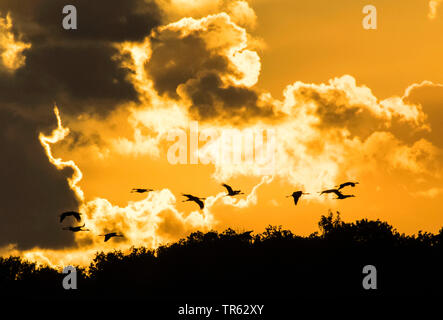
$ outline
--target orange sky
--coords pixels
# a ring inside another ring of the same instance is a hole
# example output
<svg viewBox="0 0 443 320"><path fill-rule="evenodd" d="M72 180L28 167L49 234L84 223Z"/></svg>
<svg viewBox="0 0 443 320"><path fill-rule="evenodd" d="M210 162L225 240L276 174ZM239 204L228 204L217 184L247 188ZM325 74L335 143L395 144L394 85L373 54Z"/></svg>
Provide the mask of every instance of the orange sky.
<svg viewBox="0 0 443 320"><path fill-rule="evenodd" d="M399 6L387 1L375 1L379 16L377 31L366 31L361 26L363 1L346 1L346 6L324 1L300 2L278 0L280 1L255 1L252 5L258 17L257 27L251 32L265 41L266 48L259 51L262 65L259 86L271 92L276 98L280 98L285 86L296 81L319 83L326 82L331 78L347 74L354 76L359 84L368 86L379 99L395 95L401 96L408 85L425 80L443 83L443 66L439 57L443 56L442 19L431 21L426 16L428 8L426 3L418 1L406 1ZM354 177L362 183L354 191L359 198L342 201L302 201L299 207L295 208L292 202L284 197L297 187L277 178L271 185L260 188L258 204L246 209L234 210L222 206L215 209L215 216L221 220L218 229L231 226L249 229L262 230L267 224L280 224L304 234L316 231L318 218L329 209L340 211L346 220L365 218L387 220L402 232L413 233L421 229L436 232L443 223L438 206L442 198L415 197L409 194L421 188L442 187L441 183L416 185L417 176L398 170L383 173L375 172L361 173ZM222 192L219 181L211 179L212 167L201 165L170 165L163 154L157 159L140 156L117 156L104 162L82 164L81 158L77 161L85 174L84 187L87 195L111 199L116 204L125 205L127 201L141 198L127 193L130 188L139 185L157 188L168 188L178 195L184 191L205 196ZM240 176L228 181L246 192L261 179ZM187 211L193 209L192 205L179 203L178 208ZM115 186L111 188L103 188L103 184ZM273 199L278 205L272 204Z"/></svg>
<svg viewBox="0 0 443 320"><path fill-rule="evenodd" d="M196 229L227 229L263 231L267 225L281 225L303 236L318 231L317 222L328 210L339 211L346 222L364 218L386 220L401 232L412 234L422 230L436 233L443 225L440 206L443 200L441 119L443 115L443 42L443 16L438 10L435 19L430 19L428 1L408 0L397 4L391 1L371 1L378 11L378 30L363 30L362 25L364 1L311 1L271 0L210 2L202 0L193 6L180 8L178 0L163 4L169 20L143 42L129 41L120 47L121 52L130 52L132 58L124 62L135 72L130 82L137 88L141 103L124 104L104 118L85 114L73 116L64 113L64 106L59 104L62 126L90 138L88 143L74 145L69 135L51 146L53 157L74 161L84 176L78 185L86 195L79 208L85 212L87 225L96 233L118 230L127 236L125 240L118 240L121 245L157 244L175 240ZM273 174L258 174L254 164L233 165L171 164L167 157L168 149L175 143L166 139L167 134L178 128L188 133L190 121L198 121L200 128L231 129L263 128L276 130L276 159ZM230 67L220 71L222 87L201 89L199 81L212 72L208 65L215 64L214 56L227 61ZM359 186L344 191L357 197L343 200L318 195L319 191L346 181L360 181ZM257 93L257 105L236 109L229 104L239 89L250 97ZM104 245L87 233L76 236L78 245L88 250L99 248L109 249L116 245ZM221 183L226 183L247 193L232 204L223 200ZM57 250L42 255L31 250L27 257L56 264L69 259L57 255ZM208 198L208 207L201 213L195 203L182 203L182 192ZM190 77L172 90L159 87L162 76L171 76L168 85L175 80L177 70ZM207 118L204 107L198 104L210 91L215 115ZM312 194L302 197L297 207L286 196L297 190L303 190ZM201 53L196 45L189 46L183 39L193 36L207 45ZM147 195L130 194L133 187L153 188L157 191ZM196 57L187 60L185 50L192 49ZM189 64L195 64L200 70L188 70ZM269 116L263 111L268 105L272 111ZM222 89L229 87L234 89L227 95Z"/></svg>
<svg viewBox="0 0 443 320"><path fill-rule="evenodd" d="M428 2L421 0L407 0L400 3L386 0L377 0L369 2L377 8L378 20L378 29L371 31L364 30L361 26L363 7L369 3L365 1L329 1L325 0L303 1L278 0L274 1L258 0L253 2L259 23L254 33L263 38L268 48L262 52L263 69L259 84L278 96L286 85L296 80L308 82L324 82L333 77L344 74L350 74L371 88L378 98L401 94L409 84L426 80L437 82L443 82L443 67L441 61L443 54L443 21L440 14L432 22L428 17Z"/></svg>

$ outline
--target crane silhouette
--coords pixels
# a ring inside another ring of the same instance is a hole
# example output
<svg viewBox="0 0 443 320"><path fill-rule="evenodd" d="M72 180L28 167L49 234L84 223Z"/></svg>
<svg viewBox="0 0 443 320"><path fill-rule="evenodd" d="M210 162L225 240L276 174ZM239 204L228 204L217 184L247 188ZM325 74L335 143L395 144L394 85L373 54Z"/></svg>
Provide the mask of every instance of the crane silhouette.
<svg viewBox="0 0 443 320"><path fill-rule="evenodd" d="M360 183L358 182L347 182L343 183L338 186L338 190L340 190L348 186L350 186L355 187L357 183L358 184Z"/></svg>
<svg viewBox="0 0 443 320"><path fill-rule="evenodd" d="M145 193L149 192L154 191L153 189L137 188L133 188L131 191L131 193Z"/></svg>
<svg viewBox="0 0 443 320"><path fill-rule="evenodd" d="M68 212L63 212L63 213L59 215L60 219L60 223L62 223L65 218L69 216L70 216L74 217L79 223L81 220L81 213L73 211L66 211Z"/></svg>
<svg viewBox="0 0 443 320"><path fill-rule="evenodd" d="M340 194L339 196L338 194L336 199L343 200L341 199L346 199L351 197L355 197L355 195L348 195Z"/></svg>
<svg viewBox="0 0 443 320"><path fill-rule="evenodd" d="M297 205L299 200L302 195L308 194L310 193L305 193L302 191L295 191L297 192L293 192L292 195L286 196L289 197L293 197L294 201L294 204Z"/></svg>
<svg viewBox="0 0 443 320"><path fill-rule="evenodd" d="M337 189L329 189L327 190L322 190L324 191L320 192L320 195L334 193L336 193L340 191Z"/></svg>
<svg viewBox="0 0 443 320"><path fill-rule="evenodd" d="M204 208L204 204L203 200L207 199L205 198L201 198L194 196L190 194L182 194L183 196L188 198L187 200L183 200L183 202L192 201L198 204L201 210L202 209Z"/></svg>
<svg viewBox="0 0 443 320"><path fill-rule="evenodd" d="M244 194L244 193L240 191L242 190L233 190L232 187L226 184L222 184L222 186L226 188L228 192L227 196L235 196L240 194Z"/></svg>
<svg viewBox="0 0 443 320"><path fill-rule="evenodd" d="M89 231L89 229L83 229L85 226L85 224L81 225L83 226L79 226L71 227L73 226L65 227L64 226L63 230L68 230L72 232L87 231Z"/></svg>
<svg viewBox="0 0 443 320"><path fill-rule="evenodd" d="M334 199L336 199L343 200L341 199L346 199L351 197L355 197L355 195L346 195L342 194L339 190L335 189L328 189L330 190L325 190L320 193L322 194L326 194L333 193L338 197Z"/></svg>
<svg viewBox="0 0 443 320"><path fill-rule="evenodd" d="M105 235L101 235L99 236L104 236L105 238L104 237L104 242L106 242L110 239L114 237L124 237L124 235L120 234L115 233L117 232L110 232L112 233L103 234Z"/></svg>

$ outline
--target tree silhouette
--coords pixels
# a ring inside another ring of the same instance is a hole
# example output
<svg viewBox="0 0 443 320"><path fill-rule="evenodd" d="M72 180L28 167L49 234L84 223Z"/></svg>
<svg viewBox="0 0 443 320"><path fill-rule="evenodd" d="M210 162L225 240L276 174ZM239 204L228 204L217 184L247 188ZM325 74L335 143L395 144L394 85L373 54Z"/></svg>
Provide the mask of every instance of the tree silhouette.
<svg viewBox="0 0 443 320"><path fill-rule="evenodd" d="M88 268L78 268L78 290L64 291L61 285L64 275L59 271L48 267L40 266L17 257L0 258L0 286L15 295L31 295L36 294L61 297L98 297L127 298L148 297L152 299L189 298L241 298L246 296L250 298L284 299L296 296L365 295L440 295L443 279L443 227L436 235L426 232L420 232L416 235L402 235L386 222L363 219L350 223L342 221L339 212L320 217L319 231L305 237L296 235L280 226L268 226L262 234L255 234L228 229L223 232L195 232L176 242L162 246L155 250L144 248L132 248L128 251L98 252ZM378 290L368 292L362 288L363 270L364 265L376 265L378 277Z"/></svg>

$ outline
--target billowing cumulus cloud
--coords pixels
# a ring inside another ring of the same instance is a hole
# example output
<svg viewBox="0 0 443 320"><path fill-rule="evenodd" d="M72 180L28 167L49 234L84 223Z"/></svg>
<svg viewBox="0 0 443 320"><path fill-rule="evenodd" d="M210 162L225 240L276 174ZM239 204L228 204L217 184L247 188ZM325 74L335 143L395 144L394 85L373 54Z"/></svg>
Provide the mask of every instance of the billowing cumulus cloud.
<svg viewBox="0 0 443 320"><path fill-rule="evenodd" d="M355 79L350 76L345 76L330 80L328 84L323 84L317 85L298 82L287 87L285 93L287 100L285 104L286 108L296 112L302 112L308 115L313 115L319 119L318 126L328 129L335 128L340 128L347 129L352 134L360 136L365 136L374 131L388 129L394 121L405 122L409 123L413 126L425 129L426 125L425 123L426 117L422 110L420 105L408 104L403 101L400 97L393 97L379 101L373 94L370 89L363 85L357 85Z"/></svg>
<svg viewBox="0 0 443 320"><path fill-rule="evenodd" d="M256 26L257 22L257 17L253 9L249 5L248 1L233 1L228 4L228 12L231 17L236 24L242 26L249 28L247 29L252 29Z"/></svg>
<svg viewBox="0 0 443 320"><path fill-rule="evenodd" d="M372 170L377 170L381 167L406 170L416 173L437 173L439 150L425 138L431 130L427 115L419 102L412 102L409 98L409 87L405 96L395 96L379 100L367 86L357 84L352 75L331 79L327 84L311 84L296 82L285 89L284 100L278 101L265 92L259 94L254 86L260 69L260 62L255 52L247 51L253 59L245 60L249 68L240 69L233 58L247 48L248 38L245 30L234 23L225 13L198 19L186 18L158 29L148 41L150 51L144 62L147 87L154 89L151 93L162 101L163 105L174 103L189 111L192 118L211 123L213 129L221 131L247 121L249 128L276 129L276 160L274 173L293 184L317 189L332 184L348 170L354 167L354 177L357 173L356 168L369 157ZM135 134L133 142L126 139L124 149L139 153L143 150L151 150L143 142L165 143L164 127L156 121L150 121L139 112L134 118ZM214 177L220 180L227 179L240 175L260 175L261 170L248 163L232 165L223 163L216 165ZM170 107L162 109L167 123L176 123L181 129L187 125L185 120L177 124L177 119L184 119L184 115L179 106L175 114ZM157 137L155 141L141 135L139 125L147 127ZM276 124L263 125L270 120L274 120ZM377 152L378 145L385 152ZM255 79L245 83L246 78Z"/></svg>
<svg viewBox="0 0 443 320"><path fill-rule="evenodd" d="M185 18L179 21L160 28L151 39L152 54L146 65L146 72L152 80L155 88L160 95L166 95L171 98L186 100L189 105L189 109L195 118L205 120L219 117L234 120L239 117L243 119L264 118L273 118L274 110L262 96L260 92L250 88L257 82L260 69L260 62L257 53L248 49L248 38L245 29L238 27L227 14L222 13L197 20L190 18Z"/></svg>
<svg viewBox="0 0 443 320"><path fill-rule="evenodd" d="M226 12L237 25L251 29L255 27L257 23L257 17L254 10L251 8L250 1L242 0L195 0L191 1L185 0L159 0L158 2L171 21L175 21L185 17L189 17L200 18L222 12Z"/></svg>

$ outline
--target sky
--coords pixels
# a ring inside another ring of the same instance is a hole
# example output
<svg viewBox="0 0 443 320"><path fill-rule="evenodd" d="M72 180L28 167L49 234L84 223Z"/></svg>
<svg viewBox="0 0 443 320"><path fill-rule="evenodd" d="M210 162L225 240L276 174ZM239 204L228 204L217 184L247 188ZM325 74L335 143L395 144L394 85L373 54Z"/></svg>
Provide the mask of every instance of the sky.
<svg viewBox="0 0 443 320"><path fill-rule="evenodd" d="M57 266L88 263L97 250L126 250L132 246L154 247L181 239L191 232L215 230L262 231L269 225L278 225L304 236L317 231L320 216L339 211L343 220L370 219L386 221L402 233L437 232L443 227L442 204L443 96L443 5L441 1L407 0L399 3L383 0L370 2L377 10L377 30L363 29L366 1L286 0L186 0L70 1L77 9L77 29L62 28L64 1L36 0L0 0L0 145L1 151L0 255L16 254L37 262ZM318 193L347 181L358 181L357 185L341 190L356 197L341 200ZM61 228L79 224L69 216L61 225L58 214L72 210L80 212L87 231L72 233ZM183 192L206 199L203 211L194 202L184 202ZM223 182L245 192L235 197L227 197ZM297 205L287 196L298 190L306 192ZM125 235L105 243L101 235L110 232ZM147 194L130 193L131 188L155 189Z"/></svg>

